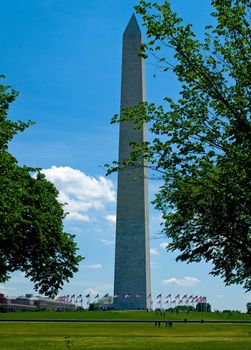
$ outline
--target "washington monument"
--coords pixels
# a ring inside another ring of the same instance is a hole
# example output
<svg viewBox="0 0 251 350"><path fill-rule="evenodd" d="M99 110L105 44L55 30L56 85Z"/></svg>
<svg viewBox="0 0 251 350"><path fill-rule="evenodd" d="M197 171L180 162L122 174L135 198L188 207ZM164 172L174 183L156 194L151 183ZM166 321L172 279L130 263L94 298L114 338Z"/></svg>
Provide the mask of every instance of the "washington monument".
<svg viewBox="0 0 251 350"><path fill-rule="evenodd" d="M119 170L118 176L117 210L116 233L115 268L114 293L114 309L120 309L134 310L138 309L145 310L151 308L150 271L149 225L148 202L147 171L145 167L133 167ZM142 58L138 56L142 38L141 33L135 15L130 19L123 36L122 75L121 98L121 111L126 107L133 107L140 102L145 101L145 83L144 62ZM119 147L119 163L128 158L130 151L130 142L142 143L146 137L146 129L144 124L141 130L136 130L132 124L128 122L123 122L120 124Z"/></svg>

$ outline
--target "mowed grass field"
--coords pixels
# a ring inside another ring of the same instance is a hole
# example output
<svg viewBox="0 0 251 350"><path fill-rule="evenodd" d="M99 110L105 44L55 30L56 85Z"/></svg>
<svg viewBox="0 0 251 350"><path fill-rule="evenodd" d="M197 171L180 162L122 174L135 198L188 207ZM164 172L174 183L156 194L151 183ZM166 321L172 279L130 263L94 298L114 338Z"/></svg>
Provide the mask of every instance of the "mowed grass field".
<svg viewBox="0 0 251 350"><path fill-rule="evenodd" d="M108 320L173 320L184 320L185 318L188 320L228 320L226 321L235 320L247 320L251 321L251 315L243 313L236 314L218 313L214 312L208 313L193 312L187 313L183 312L177 313L166 312L161 315L160 312L132 311L79 311L67 312L41 311L39 312L18 312L0 313L0 319L5 320L12 319L10 320L31 319L42 320L48 319L55 320L59 319L76 320L82 319L85 320L97 320L101 319Z"/></svg>
<svg viewBox="0 0 251 350"><path fill-rule="evenodd" d="M135 349L139 350L143 349L192 350L203 349L218 350L239 350L251 349L251 324L204 324L174 323L172 327L166 327L162 323L160 327L156 327L154 322L148 323L49 323L30 323L26 322L22 323L14 322L8 323L0 322L0 350L59 350L67 349L71 350L94 349ZM42 312L17 312L0 314L0 319L5 320L109 320L158 320L162 321L169 320L216 320L226 321L237 320L251 320L251 316L246 314L208 313L200 313L194 312L188 313L162 313L139 311L120 311L91 312L87 311L79 312L59 312L46 311Z"/></svg>
<svg viewBox="0 0 251 350"><path fill-rule="evenodd" d="M14 322L10 323L1 322L0 325L0 350L75 350L98 349L114 350L118 349L157 350L229 350L251 350L251 324L173 324L173 327L155 327L153 323L70 323L42 323L38 322L34 323L18 323Z"/></svg>

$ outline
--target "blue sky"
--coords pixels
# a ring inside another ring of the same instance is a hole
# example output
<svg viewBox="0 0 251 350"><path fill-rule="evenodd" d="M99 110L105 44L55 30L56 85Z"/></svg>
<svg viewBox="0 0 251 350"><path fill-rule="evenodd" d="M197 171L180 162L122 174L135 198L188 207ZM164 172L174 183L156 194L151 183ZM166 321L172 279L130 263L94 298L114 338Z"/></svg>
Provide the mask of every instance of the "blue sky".
<svg viewBox="0 0 251 350"><path fill-rule="evenodd" d="M13 0L1 2L0 25L0 40L2 53L0 57L0 73L7 75L6 83L10 84L21 93L9 112L11 118L26 120L31 119L37 123L24 133L17 136L10 146L10 150L17 158L19 163L44 168L46 174L56 185L60 191L60 199L69 203L67 210L71 213L65 223L65 230L75 234L81 254L87 258L81 263L79 271L69 283L65 285L61 294L85 294L90 290L92 294L113 293L114 242L115 238L116 175L105 178L104 164L117 159L118 141L118 126L110 125L111 116L119 112L121 67L122 35L132 13L137 0L70 0ZM246 303L251 298L238 286L225 287L220 278L209 276L210 266L204 263L188 264L175 262L175 254L166 252L163 247L167 240L160 235L160 214L150 206L152 292L154 299L159 293L176 295L181 294L206 295L213 309L234 309L245 310ZM165 96L177 97L178 85L172 73L161 74L154 66L154 61L150 59L146 63L147 87L147 100L159 104ZM173 7L187 23L194 23L194 28L201 36L204 26L210 23L210 0L171 0ZM16 272L8 283L0 286L0 292L10 295L17 295L32 292L32 285L20 272ZM149 190L151 200L158 188L159 183L150 181Z"/></svg>

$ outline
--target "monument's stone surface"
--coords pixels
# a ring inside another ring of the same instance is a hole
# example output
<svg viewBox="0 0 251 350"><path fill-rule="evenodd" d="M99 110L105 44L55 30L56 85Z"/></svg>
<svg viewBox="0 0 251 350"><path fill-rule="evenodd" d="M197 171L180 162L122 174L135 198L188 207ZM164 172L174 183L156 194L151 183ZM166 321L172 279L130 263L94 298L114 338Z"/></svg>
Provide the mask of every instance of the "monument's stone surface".
<svg viewBox="0 0 251 350"><path fill-rule="evenodd" d="M128 169L119 170L118 177L117 211L116 234L115 267L114 295L118 296L114 300L114 309L146 309L151 307L150 276L149 222L148 207L147 169L143 167L133 167ZM145 100L145 86L144 63L143 59L138 55L142 39L141 33L135 16L133 14L123 36L122 80L121 97L121 110L126 107L133 107L138 103ZM145 124L141 130L136 130L132 124L127 122L120 123L119 150L119 162L127 159L130 153L130 142L135 142L140 143L145 140L146 136Z"/></svg>

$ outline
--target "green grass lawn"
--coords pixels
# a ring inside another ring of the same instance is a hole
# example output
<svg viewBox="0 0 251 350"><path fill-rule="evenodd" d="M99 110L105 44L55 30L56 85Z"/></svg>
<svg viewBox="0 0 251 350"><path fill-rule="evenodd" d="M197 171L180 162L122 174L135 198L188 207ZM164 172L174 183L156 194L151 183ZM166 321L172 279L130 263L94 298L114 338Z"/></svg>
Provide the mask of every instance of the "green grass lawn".
<svg viewBox="0 0 251 350"><path fill-rule="evenodd" d="M168 312L161 316L160 313L153 312L139 311L93 311L95 312L87 311L83 311L65 312L42 311L38 312L20 312L0 313L0 319L16 319L14 320L23 319L88 319L101 319L114 320L118 319L145 320L157 320L155 319L164 320L168 319L177 320L184 320L185 318L189 320L202 320L200 319L209 320L251 320L251 315L245 314L235 314L229 315L226 313L202 313L198 312L184 313L179 313L179 314Z"/></svg>
<svg viewBox="0 0 251 350"><path fill-rule="evenodd" d="M222 324L174 324L172 328L162 326L156 328L153 323L147 324L137 324L85 323L41 323L0 323L0 350L75 350L98 349L112 350L121 349L129 350L133 349L142 350L200 350L246 350L251 348L251 325L247 324L234 324L230 325Z"/></svg>

